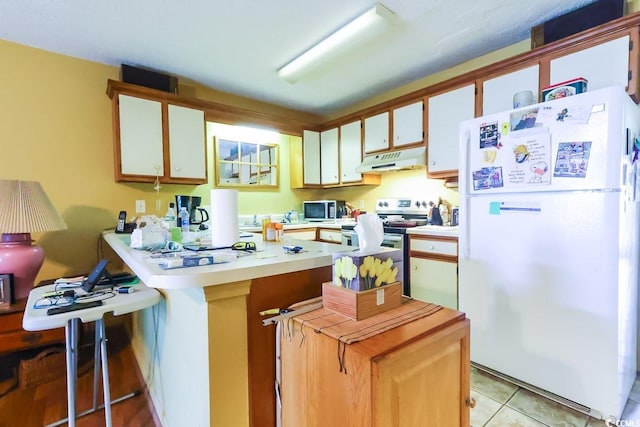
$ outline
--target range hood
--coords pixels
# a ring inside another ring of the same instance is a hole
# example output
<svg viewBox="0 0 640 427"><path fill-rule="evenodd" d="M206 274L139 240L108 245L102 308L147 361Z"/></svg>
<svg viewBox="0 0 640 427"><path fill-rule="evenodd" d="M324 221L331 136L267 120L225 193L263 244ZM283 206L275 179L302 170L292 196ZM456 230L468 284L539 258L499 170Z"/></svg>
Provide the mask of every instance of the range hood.
<svg viewBox="0 0 640 427"><path fill-rule="evenodd" d="M360 165L356 168L356 172L361 173L378 173L408 169L425 168L426 164L425 147L413 148L377 154L373 154L365 157Z"/></svg>

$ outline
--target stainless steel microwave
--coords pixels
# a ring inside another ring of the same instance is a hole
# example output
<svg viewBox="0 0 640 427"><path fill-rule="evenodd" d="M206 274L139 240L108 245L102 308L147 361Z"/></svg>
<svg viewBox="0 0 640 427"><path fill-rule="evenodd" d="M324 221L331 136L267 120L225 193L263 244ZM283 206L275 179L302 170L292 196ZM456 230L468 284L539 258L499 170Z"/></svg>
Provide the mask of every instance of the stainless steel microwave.
<svg viewBox="0 0 640 427"><path fill-rule="evenodd" d="M303 201L303 215L305 220L310 221L317 221L334 220L339 216L341 217L345 209L345 201L327 200L318 200L314 201Z"/></svg>

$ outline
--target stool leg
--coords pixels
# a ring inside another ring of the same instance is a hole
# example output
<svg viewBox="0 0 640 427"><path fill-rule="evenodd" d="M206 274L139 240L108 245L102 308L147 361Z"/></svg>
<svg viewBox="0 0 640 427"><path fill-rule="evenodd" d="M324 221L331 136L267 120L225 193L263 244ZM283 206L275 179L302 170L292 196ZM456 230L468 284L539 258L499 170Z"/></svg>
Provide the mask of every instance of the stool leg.
<svg viewBox="0 0 640 427"><path fill-rule="evenodd" d="M69 319L65 326L66 352L67 378L67 384L68 416L67 418L69 427L75 427L76 412L75 403L77 368L77 319Z"/></svg>
<svg viewBox="0 0 640 427"><path fill-rule="evenodd" d="M100 333L99 329L96 323L94 342L94 367L93 390L93 411L97 410L98 406L97 400L98 390L98 385L100 370L100 344L101 346L100 337Z"/></svg>
<svg viewBox="0 0 640 427"><path fill-rule="evenodd" d="M104 403L105 413L106 427L112 427L111 404L109 381L109 377L107 353L106 333L105 330L104 320L102 318L96 321L96 326L100 332L101 358L102 365L103 383Z"/></svg>

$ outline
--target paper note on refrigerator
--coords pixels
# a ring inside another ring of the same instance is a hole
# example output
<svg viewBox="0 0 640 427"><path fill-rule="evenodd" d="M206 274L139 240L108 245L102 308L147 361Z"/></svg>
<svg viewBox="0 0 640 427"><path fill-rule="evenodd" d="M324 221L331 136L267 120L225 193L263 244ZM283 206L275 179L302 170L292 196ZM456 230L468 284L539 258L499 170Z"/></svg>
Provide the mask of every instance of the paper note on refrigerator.
<svg viewBox="0 0 640 427"><path fill-rule="evenodd" d="M549 132L537 132L521 137L511 137L507 146L506 142L504 146L510 148L512 155L505 158L504 167L505 186L547 185L551 183L551 175L550 171L551 157L551 141Z"/></svg>
<svg viewBox="0 0 640 427"><path fill-rule="evenodd" d="M588 167L588 163L591 147L591 141L585 141L583 142L562 142L558 144L558 148L555 168L553 173L554 177L566 177L585 178Z"/></svg>

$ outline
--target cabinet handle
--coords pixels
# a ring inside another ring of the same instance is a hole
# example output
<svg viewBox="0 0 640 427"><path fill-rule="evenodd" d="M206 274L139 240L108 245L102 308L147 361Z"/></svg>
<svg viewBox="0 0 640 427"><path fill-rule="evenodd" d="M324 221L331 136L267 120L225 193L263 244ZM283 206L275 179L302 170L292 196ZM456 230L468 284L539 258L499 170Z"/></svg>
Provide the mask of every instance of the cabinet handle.
<svg viewBox="0 0 640 427"><path fill-rule="evenodd" d="M435 161L431 161L430 163L432 166L436 164L436 162Z"/></svg>
<svg viewBox="0 0 640 427"><path fill-rule="evenodd" d="M415 271L418 269L416 265L414 265L410 268Z"/></svg>
<svg viewBox="0 0 640 427"><path fill-rule="evenodd" d="M435 246L434 245L430 245L429 244L428 249L433 250L435 250Z"/></svg>
<svg viewBox="0 0 640 427"><path fill-rule="evenodd" d="M467 398L465 402L467 406L471 408L475 408L476 406L476 402L475 398Z"/></svg>

